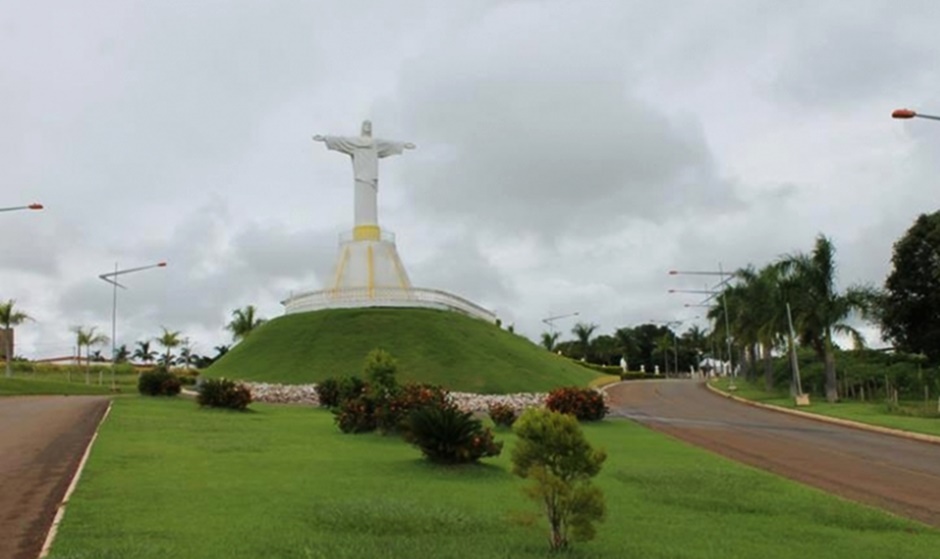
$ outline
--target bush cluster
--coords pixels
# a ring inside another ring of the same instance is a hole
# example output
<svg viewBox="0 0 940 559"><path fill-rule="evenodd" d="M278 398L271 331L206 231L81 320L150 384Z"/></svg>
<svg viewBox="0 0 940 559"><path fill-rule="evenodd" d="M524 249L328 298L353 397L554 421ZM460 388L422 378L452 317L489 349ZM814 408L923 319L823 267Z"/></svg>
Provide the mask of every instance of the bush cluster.
<svg viewBox="0 0 940 559"><path fill-rule="evenodd" d="M243 385L224 378L217 379L207 379L201 385L197 400L198 404L203 407L223 408L244 411L252 401L250 390Z"/></svg>
<svg viewBox="0 0 940 559"><path fill-rule="evenodd" d="M175 396L179 394L181 390L181 383L178 377L164 368L160 367L143 373L139 376L138 383L138 390L140 394L151 396Z"/></svg>
<svg viewBox="0 0 940 559"><path fill-rule="evenodd" d="M446 464L457 464L474 462L484 457L498 456L502 449L502 443L494 441L492 432L469 412L463 412L450 404L425 406L414 410L409 414L405 432L405 439L420 449L426 458L432 462Z"/></svg>
<svg viewBox="0 0 940 559"><path fill-rule="evenodd" d="M345 400L358 397L364 394L368 383L357 377L353 376L351 377L337 378L331 377L326 379L317 385L315 389L318 395L319 405L322 407L334 408L340 405Z"/></svg>
<svg viewBox="0 0 940 559"><path fill-rule="evenodd" d="M442 407L448 404L447 392L440 387L424 384L407 383L396 388L391 392L385 393L383 397L379 397L375 411L376 425L379 430L385 433L401 431L405 428L405 423L411 411L428 406Z"/></svg>
<svg viewBox="0 0 940 559"><path fill-rule="evenodd" d="M491 432L469 413L460 412L450 400L446 391L437 386L409 383L401 385L396 380L397 365L390 355L381 350L375 350L367 357L364 369L368 382L355 377L325 380L318 385L317 390L321 406L331 407L337 427L344 433L363 433L378 430L384 433L402 432L406 440L417 446L428 459L434 462L451 464L475 461L482 457L499 455L502 445L494 441Z"/></svg>
<svg viewBox="0 0 940 559"><path fill-rule="evenodd" d="M550 392L546 400L546 406L549 410L575 416L579 421L595 421L602 420L608 411L601 393L592 389L584 389L576 387L563 387Z"/></svg>
<svg viewBox="0 0 940 559"><path fill-rule="evenodd" d="M511 427L518 417L516 410L511 406L507 404L497 403L493 403L488 406L488 415L497 427Z"/></svg>

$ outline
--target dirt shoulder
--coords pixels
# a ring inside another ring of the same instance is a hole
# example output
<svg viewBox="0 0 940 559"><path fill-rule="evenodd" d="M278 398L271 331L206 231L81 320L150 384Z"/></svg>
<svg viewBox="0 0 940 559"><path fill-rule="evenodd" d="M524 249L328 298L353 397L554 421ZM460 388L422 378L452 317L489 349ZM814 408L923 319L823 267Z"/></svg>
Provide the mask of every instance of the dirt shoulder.
<svg viewBox="0 0 940 559"><path fill-rule="evenodd" d="M109 398L97 396L18 396L0 398L0 512L0 557L14 559L36 559L54 516L87 446L108 406Z"/></svg>

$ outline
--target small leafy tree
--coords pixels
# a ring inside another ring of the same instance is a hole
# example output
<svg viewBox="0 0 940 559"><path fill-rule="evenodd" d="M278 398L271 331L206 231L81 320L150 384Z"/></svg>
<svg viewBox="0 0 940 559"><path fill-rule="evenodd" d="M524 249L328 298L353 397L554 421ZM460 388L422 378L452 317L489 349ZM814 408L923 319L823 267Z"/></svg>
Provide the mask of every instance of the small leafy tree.
<svg viewBox="0 0 940 559"><path fill-rule="evenodd" d="M385 395L393 393L397 390L398 386L396 378L397 366L397 362L389 353L384 350L378 348L373 350L367 355L364 367L364 375L370 382L373 388L380 391Z"/></svg>
<svg viewBox="0 0 940 559"><path fill-rule="evenodd" d="M584 436L576 419L572 416L537 408L530 408L517 421L514 427L518 440L512 454L513 474L533 480L535 485L526 488L526 493L539 504L546 516L550 527L549 545L553 551L568 548L569 540L586 541L595 537L594 523L604 519L605 505L602 491L590 484L590 479L598 474L606 457L605 451L593 449Z"/></svg>

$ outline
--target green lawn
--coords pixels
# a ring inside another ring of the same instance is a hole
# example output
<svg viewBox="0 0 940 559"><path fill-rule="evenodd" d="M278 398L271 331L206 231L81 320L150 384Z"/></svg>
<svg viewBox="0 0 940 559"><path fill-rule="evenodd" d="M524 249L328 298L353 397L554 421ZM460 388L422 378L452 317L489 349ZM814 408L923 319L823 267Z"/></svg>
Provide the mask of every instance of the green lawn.
<svg viewBox="0 0 940 559"><path fill-rule="evenodd" d="M190 401L133 397L118 399L101 432L77 491L71 498L51 559L212 558L306 558L419 557L452 558L548 557L543 520L531 525L533 505L521 495L522 482L508 473L512 434L500 432L507 445L502 456L478 466L452 468L432 466L419 459L419 452L394 437L340 435L327 411L302 407L253 405L254 412L244 414L199 409ZM859 506L700 451L629 422L611 420L585 428L592 442L607 448L610 457L597 481L606 493L609 516L594 542L577 545L571 557L716 558L839 557L935 557L940 544L940 532L869 508Z"/></svg>
<svg viewBox="0 0 940 559"><path fill-rule="evenodd" d="M802 411L851 420L863 423L908 431L940 436L940 417L936 417L909 415L890 410L885 402L869 402L843 401L836 403L829 403L814 397L810 406L797 408ZM737 389L732 393L740 397L768 404L789 408L796 408L794 401L786 393L766 391L756 383L739 380L735 382ZM937 400L926 402L900 402L901 407L937 412ZM728 392L728 379L719 379L714 386Z"/></svg>
<svg viewBox="0 0 940 559"><path fill-rule="evenodd" d="M399 380L441 385L452 391L484 393L540 392L567 385L584 386L601 375L570 360L551 353L527 339L483 321L452 312L427 309L368 308L364 309L335 309L281 316L265 323L204 372L208 376L225 376L233 379L295 384L319 382L327 377L361 375L365 358L372 349L381 348L391 353L399 364Z"/></svg>
<svg viewBox="0 0 940 559"><path fill-rule="evenodd" d="M103 373L102 384L99 384L99 375L95 371L89 376L90 383L86 384L84 374L72 374L70 378L66 372L16 372L12 378L3 377L0 372L0 396L9 395L33 395L66 394L70 395L85 394L111 394L111 377L109 371ZM115 380L119 391L123 393L136 393L137 373L125 374L115 374Z"/></svg>

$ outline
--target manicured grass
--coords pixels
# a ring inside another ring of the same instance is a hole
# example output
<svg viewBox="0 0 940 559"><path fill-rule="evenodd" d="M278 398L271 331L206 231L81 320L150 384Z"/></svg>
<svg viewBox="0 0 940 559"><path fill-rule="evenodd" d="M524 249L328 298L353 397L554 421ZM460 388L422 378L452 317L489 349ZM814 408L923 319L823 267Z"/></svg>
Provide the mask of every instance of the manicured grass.
<svg viewBox="0 0 940 559"><path fill-rule="evenodd" d="M90 377L90 384L86 384L84 374L71 374L71 380L66 373L26 373L18 372L11 378L3 377L0 372L0 396L7 395L56 395L105 394L111 393L111 377L110 372L105 372L102 380L103 384L98 384L99 380L98 374L93 372ZM119 391L123 393L137 393L137 374L116 374L115 379Z"/></svg>
<svg viewBox="0 0 940 559"><path fill-rule="evenodd" d="M797 408L801 411L856 421L863 423L908 431L940 436L940 417L906 415L891 410L885 402L871 402L843 401L836 403L828 403L818 398L813 398L810 406ZM765 391L760 385L741 380L735 382L737 389L732 393L740 397L768 404L789 408L796 408L794 401L786 393ZM902 407L931 410L935 413L938 403L934 400L926 404L922 402L900 402ZM719 379L714 386L728 392L728 379Z"/></svg>
<svg viewBox="0 0 940 559"><path fill-rule="evenodd" d="M255 405L252 413L199 410L190 400L119 398L101 432L76 493L71 498L51 559L212 558L399 558L549 558L544 522L520 492L523 482L508 473L512 434L499 432L506 445L502 456L475 467L437 467L420 460L418 451L394 437L339 434L326 410ZM607 449L610 457L597 481L606 494L608 517L595 541L577 545L569 557L715 558L779 558L935 557L940 541L938 531L795 484L700 451L629 422L611 420L585 427L590 441Z"/></svg>
<svg viewBox="0 0 940 559"><path fill-rule="evenodd" d="M545 350L528 340L480 320L467 317L458 313L424 309L335 309L281 316L263 325L204 372L208 376L224 376L235 379L296 384L318 382L328 377L361 374L365 357L373 348L381 348L391 353L400 364L399 377L402 381L413 381L442 385L450 390L483 393L537 392L567 385L584 386L601 375Z"/></svg>

